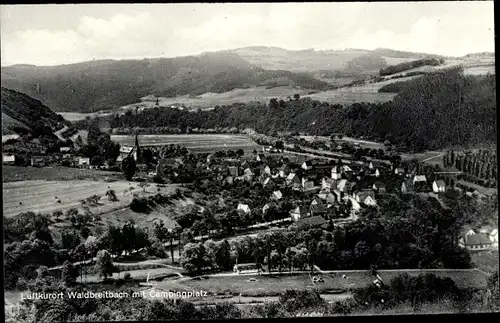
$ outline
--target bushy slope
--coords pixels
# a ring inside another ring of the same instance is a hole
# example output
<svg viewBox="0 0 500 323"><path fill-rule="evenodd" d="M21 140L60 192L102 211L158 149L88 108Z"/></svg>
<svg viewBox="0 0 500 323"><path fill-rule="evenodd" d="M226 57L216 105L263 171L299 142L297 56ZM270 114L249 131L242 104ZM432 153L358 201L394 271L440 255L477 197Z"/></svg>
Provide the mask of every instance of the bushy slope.
<svg viewBox="0 0 500 323"><path fill-rule="evenodd" d="M150 94L167 97L188 94L197 95L209 92L225 92L237 88L257 86L274 86L287 85L319 90L328 88L328 84L308 76L285 71L267 71L249 63L236 54L219 52L187 57L113 61L114 60L96 61L50 67L14 66L2 68L2 82L5 86L18 90L43 101L57 111L91 112L116 108L136 101L140 98Z"/></svg>
<svg viewBox="0 0 500 323"><path fill-rule="evenodd" d="M21 93L2 87L1 92L2 126L2 133L31 133L35 135L40 132L51 133L69 124L60 116L41 103L41 102Z"/></svg>

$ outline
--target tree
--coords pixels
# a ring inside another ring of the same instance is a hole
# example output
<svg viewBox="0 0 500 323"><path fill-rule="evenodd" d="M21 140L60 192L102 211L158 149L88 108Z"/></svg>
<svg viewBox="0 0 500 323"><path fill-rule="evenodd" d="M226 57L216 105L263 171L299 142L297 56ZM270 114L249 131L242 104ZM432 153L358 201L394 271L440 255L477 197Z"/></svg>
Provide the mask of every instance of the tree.
<svg viewBox="0 0 500 323"><path fill-rule="evenodd" d="M110 253L106 250L101 250L97 253L97 257L95 267L96 271L98 272L100 277L104 277L104 279L106 279L113 274L116 270L113 264L112 258Z"/></svg>
<svg viewBox="0 0 500 323"><path fill-rule="evenodd" d="M295 100L299 100L300 99L300 95L297 93L293 95L293 97Z"/></svg>
<svg viewBox="0 0 500 323"><path fill-rule="evenodd" d="M279 106L279 104L276 98L271 98L269 104L269 108L275 110L273 109L277 109Z"/></svg>
<svg viewBox="0 0 500 323"><path fill-rule="evenodd" d="M107 196L107 197L109 201L113 202L118 201L118 198L117 198L115 190L111 189L109 190L104 194Z"/></svg>
<svg viewBox="0 0 500 323"><path fill-rule="evenodd" d="M65 261L63 265L62 274L63 279L65 283L69 286L73 286L76 282L76 278L78 277L78 271L71 262L67 261Z"/></svg>
<svg viewBox="0 0 500 323"><path fill-rule="evenodd" d="M236 155L240 157L242 157L244 155L244 151L241 149L239 149L236 151Z"/></svg>
<svg viewBox="0 0 500 323"><path fill-rule="evenodd" d="M136 171L136 164L134 158L131 156L127 156L122 162L122 170L127 180L131 181Z"/></svg>

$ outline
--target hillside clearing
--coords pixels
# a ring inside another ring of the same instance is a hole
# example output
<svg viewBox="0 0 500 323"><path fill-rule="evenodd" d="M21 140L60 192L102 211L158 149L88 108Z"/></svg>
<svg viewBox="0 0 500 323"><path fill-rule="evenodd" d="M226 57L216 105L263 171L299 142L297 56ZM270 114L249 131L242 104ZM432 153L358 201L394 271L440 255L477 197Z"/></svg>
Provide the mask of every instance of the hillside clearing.
<svg viewBox="0 0 500 323"><path fill-rule="evenodd" d="M242 148L247 153L251 152L255 149L259 150L259 146L248 137L243 135L208 134L184 134L180 135L139 135L139 142L141 146L156 146L174 144L186 147L188 150L197 153L202 153L213 152L219 150L226 150L230 149L235 150ZM111 135L111 139L121 145L134 145L135 136L129 135Z"/></svg>
<svg viewBox="0 0 500 323"><path fill-rule="evenodd" d="M99 204L88 209L94 214L102 214L114 210L128 207L133 197L133 193L148 194L153 194L158 193L156 187L150 186L144 189L139 187L136 183L131 183L127 181L106 182L102 181L80 180L56 181L30 180L32 181L21 181L4 183L3 188L4 203L3 204L3 211L5 216L13 216L23 212L48 213L52 213L58 210L64 211L72 208L81 208L80 200L87 198L95 194L102 196ZM111 202L103 195L110 189L114 189L119 200L116 202ZM175 189L178 185L169 185L161 188L161 193L169 193ZM55 203L59 199L62 203Z"/></svg>

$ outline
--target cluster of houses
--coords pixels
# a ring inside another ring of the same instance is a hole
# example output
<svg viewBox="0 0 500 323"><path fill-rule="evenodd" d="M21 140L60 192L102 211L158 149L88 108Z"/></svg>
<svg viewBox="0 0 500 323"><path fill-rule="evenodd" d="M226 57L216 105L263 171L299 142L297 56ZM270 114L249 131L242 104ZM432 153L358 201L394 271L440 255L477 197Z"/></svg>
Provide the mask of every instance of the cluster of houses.
<svg viewBox="0 0 500 323"><path fill-rule="evenodd" d="M291 163L285 158L278 163L266 162L271 155L257 154L252 161L227 158L216 158L212 155L207 156L205 163L198 162L194 167L214 174L217 179L223 183L231 184L238 180L245 181L251 186L259 184L272 191L269 201L261 208L264 214L277 205L283 198L282 188L287 188L302 193L303 199L295 202L295 206L290 213L290 218L296 222L307 222L313 225L320 225L326 223L329 219L343 221L367 207L377 207L377 194L384 193L388 190L384 180L389 174L399 179L401 183L400 193L409 193L414 191L416 187L423 186L436 192L444 192L446 188L443 181L435 180L429 185L425 176L407 172L400 168L394 168L389 164L384 164L371 161L367 165L334 163L315 160L306 160L300 166ZM244 215L252 211L248 205L242 203L237 206L237 211ZM163 174L167 165L164 161L160 161L157 167L156 174ZM169 166L175 168L182 163L182 158L171 160ZM280 166L269 166L272 164Z"/></svg>

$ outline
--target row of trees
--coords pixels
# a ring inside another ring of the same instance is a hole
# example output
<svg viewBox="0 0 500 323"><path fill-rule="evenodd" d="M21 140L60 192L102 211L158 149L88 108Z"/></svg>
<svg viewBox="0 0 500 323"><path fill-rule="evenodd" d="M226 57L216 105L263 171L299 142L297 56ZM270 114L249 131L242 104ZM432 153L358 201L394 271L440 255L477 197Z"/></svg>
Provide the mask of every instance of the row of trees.
<svg viewBox="0 0 500 323"><path fill-rule="evenodd" d="M454 167L463 172L474 176L478 178L489 180L492 179L496 181L497 177L497 168L496 151L490 150L481 150L477 152L467 152L464 154L459 154L458 152L451 150L446 153L443 157L443 163L445 168Z"/></svg>

